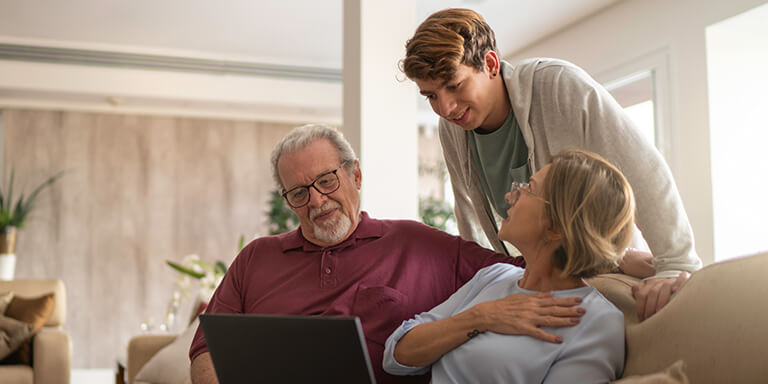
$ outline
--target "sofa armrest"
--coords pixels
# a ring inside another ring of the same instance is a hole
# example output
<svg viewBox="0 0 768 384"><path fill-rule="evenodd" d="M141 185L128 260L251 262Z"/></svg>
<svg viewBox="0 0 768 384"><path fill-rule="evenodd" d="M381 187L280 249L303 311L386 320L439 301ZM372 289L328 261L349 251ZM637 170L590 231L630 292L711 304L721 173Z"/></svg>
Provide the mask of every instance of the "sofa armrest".
<svg viewBox="0 0 768 384"><path fill-rule="evenodd" d="M129 342L127 351L126 372L126 382L129 384L134 384L134 379L143 366L159 351L174 341L178 335L141 335L132 338Z"/></svg>
<svg viewBox="0 0 768 384"><path fill-rule="evenodd" d="M55 328L48 328L44 327L34 336L33 345L33 360L34 384L70 384L71 354L72 346L70 336L62 330Z"/></svg>

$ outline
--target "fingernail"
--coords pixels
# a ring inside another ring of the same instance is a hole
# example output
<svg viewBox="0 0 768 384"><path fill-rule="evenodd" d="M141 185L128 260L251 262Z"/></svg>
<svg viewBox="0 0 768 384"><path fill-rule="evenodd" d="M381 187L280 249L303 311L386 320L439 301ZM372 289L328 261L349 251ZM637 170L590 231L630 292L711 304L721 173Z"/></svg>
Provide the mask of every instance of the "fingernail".
<svg viewBox="0 0 768 384"><path fill-rule="evenodd" d="M579 297L580 298L576 298L576 302L579 303L580 303L584 300L583 299Z"/></svg>
<svg viewBox="0 0 768 384"><path fill-rule="evenodd" d="M583 314L587 311L583 308L578 308L577 311L579 314Z"/></svg>
<svg viewBox="0 0 768 384"><path fill-rule="evenodd" d="M571 322L575 324L579 323L579 319L577 318L573 318L572 317Z"/></svg>
<svg viewBox="0 0 768 384"><path fill-rule="evenodd" d="M559 344L560 342L561 344L563 340L562 337L558 337L560 336L556 337L555 342Z"/></svg>

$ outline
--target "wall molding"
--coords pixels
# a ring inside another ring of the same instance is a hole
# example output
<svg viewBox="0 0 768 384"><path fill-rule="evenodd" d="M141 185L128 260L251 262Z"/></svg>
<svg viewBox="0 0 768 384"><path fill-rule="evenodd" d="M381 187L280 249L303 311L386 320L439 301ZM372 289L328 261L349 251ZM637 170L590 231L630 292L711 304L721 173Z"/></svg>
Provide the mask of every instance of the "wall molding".
<svg viewBox="0 0 768 384"><path fill-rule="evenodd" d="M142 54L108 51L0 43L0 60L28 61L61 64L68 64L110 67L124 67L144 69L245 76L250 76L322 82L341 83L342 79L342 70L316 67L276 65L250 62L206 59L175 56Z"/></svg>

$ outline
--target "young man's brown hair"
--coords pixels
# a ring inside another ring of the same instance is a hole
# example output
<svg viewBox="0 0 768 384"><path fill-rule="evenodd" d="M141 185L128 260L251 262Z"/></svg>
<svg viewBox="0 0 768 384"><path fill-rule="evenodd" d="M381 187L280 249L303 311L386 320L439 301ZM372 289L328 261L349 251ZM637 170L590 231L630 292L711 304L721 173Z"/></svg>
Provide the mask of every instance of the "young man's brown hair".
<svg viewBox="0 0 768 384"><path fill-rule="evenodd" d="M416 30L413 37L406 42L406 56L401 62L401 69L409 79L452 79L459 65L464 64L479 71L483 70L485 52L489 50L497 51L494 32L481 15L472 10L455 8L438 11L427 18Z"/></svg>

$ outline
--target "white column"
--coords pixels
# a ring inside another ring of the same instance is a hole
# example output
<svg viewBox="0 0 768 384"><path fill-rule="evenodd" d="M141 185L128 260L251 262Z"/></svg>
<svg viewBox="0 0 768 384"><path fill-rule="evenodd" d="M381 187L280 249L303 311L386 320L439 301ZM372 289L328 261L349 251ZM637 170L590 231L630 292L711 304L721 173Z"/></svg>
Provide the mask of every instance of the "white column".
<svg viewBox="0 0 768 384"><path fill-rule="evenodd" d="M362 173L362 208L375 218L405 218L414 219L418 218L417 109L417 88L398 70L398 64L405 54L405 42L413 33L415 26L415 6L412 0L375 1L371 0L344 0L343 59L343 131L360 158Z"/></svg>

